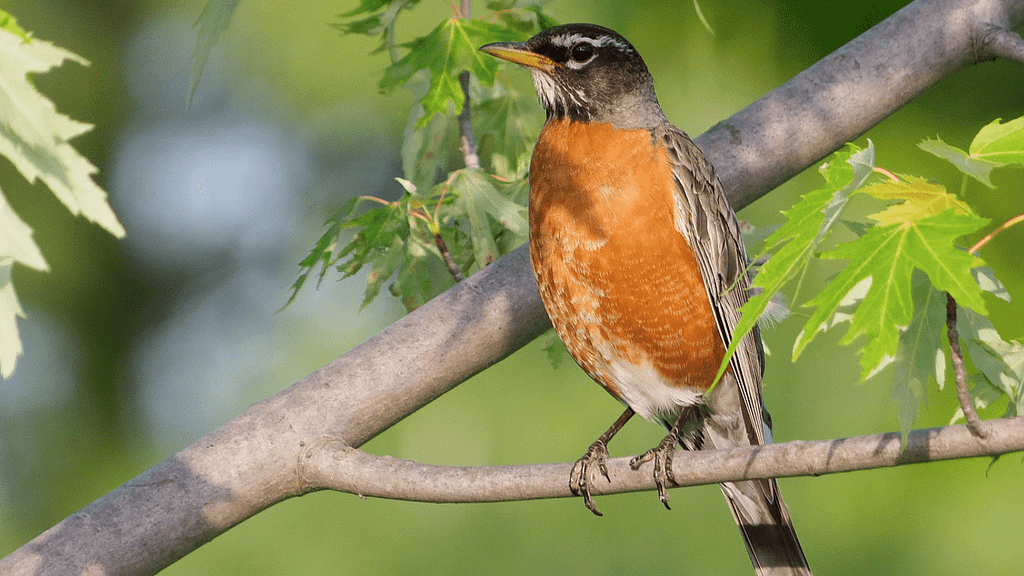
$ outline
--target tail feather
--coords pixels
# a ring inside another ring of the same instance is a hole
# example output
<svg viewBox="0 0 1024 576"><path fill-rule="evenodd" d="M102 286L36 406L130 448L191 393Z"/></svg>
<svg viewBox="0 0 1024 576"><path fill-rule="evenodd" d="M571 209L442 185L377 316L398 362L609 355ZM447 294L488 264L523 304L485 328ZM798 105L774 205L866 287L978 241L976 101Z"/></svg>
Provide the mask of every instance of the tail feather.
<svg viewBox="0 0 1024 576"><path fill-rule="evenodd" d="M742 535L756 575L761 576L808 576L812 574L798 539L777 483L774 479L724 483L720 486ZM719 387L713 400L719 410L709 412L696 427L700 430L701 449L721 449L758 444L758 439L751 433L752 421L747 418L739 401L735 380L726 379ZM762 419L765 424L764 436L765 442L771 442L770 417L762 408Z"/></svg>
<svg viewBox="0 0 1024 576"><path fill-rule="evenodd" d="M774 479L765 481L749 481L721 484L721 488L742 535L755 572L759 576L791 576L812 574L776 482Z"/></svg>

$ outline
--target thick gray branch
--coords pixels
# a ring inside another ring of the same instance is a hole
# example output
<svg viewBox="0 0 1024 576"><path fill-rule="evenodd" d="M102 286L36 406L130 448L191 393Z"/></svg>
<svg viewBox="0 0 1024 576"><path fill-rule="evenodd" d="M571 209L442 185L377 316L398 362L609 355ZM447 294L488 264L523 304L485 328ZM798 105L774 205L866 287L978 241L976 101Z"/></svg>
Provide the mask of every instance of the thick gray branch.
<svg viewBox="0 0 1024 576"><path fill-rule="evenodd" d="M343 356L280 393L251 407L242 415L77 512L0 561L0 572L6 576L102 574L111 575L151 575L261 510L305 490L300 462L313 442L326 435L356 447L476 373L496 363L539 335L549 326L530 271L524 246L464 281ZM994 56L1001 41L992 43L991 29L1016 30L1024 19L1024 0L918 0L699 138L698 143L713 160L736 208L741 208L848 141L852 140L940 79L969 64Z"/></svg>
<svg viewBox="0 0 1024 576"><path fill-rule="evenodd" d="M911 431L903 451L899 432L823 441L796 441L759 447L695 452L677 451L673 458L673 468L679 487L772 477L812 476L961 458L1000 455L1024 450L1024 417L986 421L986 438L979 438L965 425ZM325 488L367 496L416 501L454 503L505 501L572 496L567 480L573 463L483 467L460 467L436 466L364 453L335 439L324 438L310 444L303 458L301 475L306 491ZM609 482L595 473L593 487L594 494L607 494L655 489L649 463L636 472L629 467L630 457L608 460Z"/></svg>

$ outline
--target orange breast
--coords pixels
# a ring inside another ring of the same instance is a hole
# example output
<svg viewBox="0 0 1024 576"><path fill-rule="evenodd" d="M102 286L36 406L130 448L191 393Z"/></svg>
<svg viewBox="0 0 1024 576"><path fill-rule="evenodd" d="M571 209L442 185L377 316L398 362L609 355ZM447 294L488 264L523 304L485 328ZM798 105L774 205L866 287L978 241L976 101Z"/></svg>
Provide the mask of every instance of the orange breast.
<svg viewBox="0 0 1024 576"><path fill-rule="evenodd" d="M575 359L591 377L646 418L672 408L708 388L725 353L694 254L675 224L675 190L668 156L647 130L614 131L610 125L552 121L546 124L533 154L530 175L530 255L544 304L553 324Z"/></svg>

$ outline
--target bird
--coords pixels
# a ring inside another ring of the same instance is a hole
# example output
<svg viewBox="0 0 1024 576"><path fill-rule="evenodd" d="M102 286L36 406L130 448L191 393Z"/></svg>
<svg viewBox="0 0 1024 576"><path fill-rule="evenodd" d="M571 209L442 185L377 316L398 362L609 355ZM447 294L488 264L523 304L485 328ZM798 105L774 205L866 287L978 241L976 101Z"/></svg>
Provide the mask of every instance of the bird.
<svg viewBox="0 0 1024 576"><path fill-rule="evenodd" d="M630 461L635 471L651 459L660 499L668 509L667 487L674 483L671 459L677 445L692 450L755 446L771 442L771 419L762 401L763 349L757 327L742 339L721 380L712 387L751 287L747 259L738 221L711 162L685 132L669 122L660 106L650 71L633 45L617 32L599 25L578 23L550 27L524 42L494 42L479 50L528 69L547 117L534 148L529 169L529 255L545 310L576 364L627 408L572 467L569 482L573 494L582 496L588 509L600 516L590 492L596 471L607 477L608 443L634 414L661 424L670 431L661 444ZM721 485L757 575L811 574L777 482L770 479L725 483Z"/></svg>

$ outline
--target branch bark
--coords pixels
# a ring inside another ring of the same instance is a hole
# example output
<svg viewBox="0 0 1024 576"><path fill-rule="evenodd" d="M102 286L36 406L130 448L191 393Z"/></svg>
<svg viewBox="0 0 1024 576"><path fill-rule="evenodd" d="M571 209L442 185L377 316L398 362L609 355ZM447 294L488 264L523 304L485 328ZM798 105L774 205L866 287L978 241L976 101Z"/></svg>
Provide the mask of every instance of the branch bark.
<svg viewBox="0 0 1024 576"><path fill-rule="evenodd" d="M899 432L820 441L796 441L762 446L698 452L676 451L672 461L677 486L689 486L765 478L811 476L962 458L999 455L1024 450L1024 417L988 421L985 438L977 437L969 426L961 425L911 431L905 449L901 449ZM562 497L573 497L567 481L573 463L483 467L434 466L390 457L371 455L348 446L339 440L325 437L310 444L302 458L300 476L306 490L331 489L365 496L438 503L490 502ZM595 474L593 494L609 494L655 489L654 478L645 465L639 472L631 470L629 457L608 459L609 482Z"/></svg>
<svg viewBox="0 0 1024 576"><path fill-rule="evenodd" d="M512 353L549 328L523 246L469 278L333 362L276 395L252 406L245 413L72 515L0 561L0 573L12 576L101 573L109 575L153 574L264 508L312 489L303 459L317 439L331 437L356 447L466 379ZM1012 33L990 34L991 30L1016 30L1024 20L1024 0L918 0L696 140L714 162L737 210L865 131L936 82L963 67L1002 54L1018 54L1020 37ZM567 489L565 475L550 480L555 490ZM877 445L893 451L898 440L879 441ZM845 444L837 440L831 446L840 451ZM676 478L690 477L684 468Z"/></svg>

